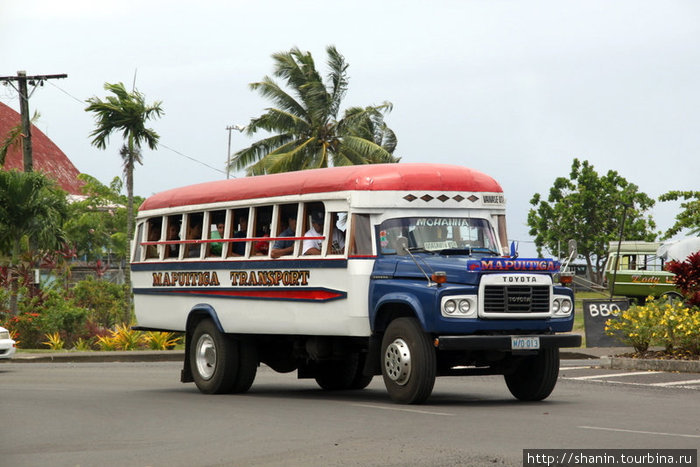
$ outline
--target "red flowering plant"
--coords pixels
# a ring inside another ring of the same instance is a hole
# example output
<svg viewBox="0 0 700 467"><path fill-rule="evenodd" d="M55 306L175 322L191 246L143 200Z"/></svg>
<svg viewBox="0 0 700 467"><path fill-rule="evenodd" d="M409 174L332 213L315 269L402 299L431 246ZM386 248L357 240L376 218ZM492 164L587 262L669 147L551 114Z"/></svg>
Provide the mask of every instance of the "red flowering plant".
<svg viewBox="0 0 700 467"><path fill-rule="evenodd" d="M688 306L695 307L700 307L700 251L688 256L685 261L671 261L666 264L665 269L675 275L674 282L683 295Z"/></svg>

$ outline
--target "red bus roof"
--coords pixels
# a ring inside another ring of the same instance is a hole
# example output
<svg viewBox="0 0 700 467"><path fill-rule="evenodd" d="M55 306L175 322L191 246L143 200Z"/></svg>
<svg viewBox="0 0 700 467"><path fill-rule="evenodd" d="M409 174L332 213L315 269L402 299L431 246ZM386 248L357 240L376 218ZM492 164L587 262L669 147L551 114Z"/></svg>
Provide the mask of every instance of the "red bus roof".
<svg viewBox="0 0 700 467"><path fill-rule="evenodd" d="M363 191L410 191L421 190L430 191L503 192L501 186L491 177L481 172L469 168L451 165L420 163L398 163L396 164L372 164L326 168L208 182L165 191L147 198L140 208L141 211L200 204L204 204L279 196L356 190Z"/></svg>

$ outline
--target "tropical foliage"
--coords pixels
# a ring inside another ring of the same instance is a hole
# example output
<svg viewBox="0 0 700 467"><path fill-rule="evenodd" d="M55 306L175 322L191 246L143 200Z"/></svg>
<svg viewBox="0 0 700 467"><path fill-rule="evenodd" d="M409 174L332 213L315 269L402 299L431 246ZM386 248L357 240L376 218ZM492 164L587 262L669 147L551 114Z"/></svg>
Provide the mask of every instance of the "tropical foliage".
<svg viewBox="0 0 700 467"><path fill-rule="evenodd" d="M119 177L115 177L109 186L104 185L94 178L83 173L79 177L84 182L82 189L85 198L71 203L68 208L69 215L64 227L67 240L76 250L77 256L91 262L110 255L117 260L127 260L126 215L127 197L121 194L123 183ZM143 200L138 197L134 197L135 205L139 205Z"/></svg>
<svg viewBox="0 0 700 467"><path fill-rule="evenodd" d="M0 167L4 166L7 154L12 147L20 147L21 144L24 137L22 123L20 122L9 130L0 144ZM40 117L39 113L35 111L30 123L34 125Z"/></svg>
<svg viewBox="0 0 700 467"><path fill-rule="evenodd" d="M392 104L388 102L375 106L347 108L339 120L340 106L348 88L348 64L334 46L328 46L327 51L329 72L325 83L317 69L310 53L294 48L289 51L272 55L274 62L273 76L284 81L288 89L286 90L270 77L266 76L262 81L249 84L252 89L273 102L274 107L268 108L264 114L251 120L246 129L248 135L254 135L261 130L273 134L237 152L231 162L233 170L247 170L248 176L334 166L398 162L399 158L392 156L396 146L396 136L384 121L384 115L392 109Z"/></svg>
<svg viewBox="0 0 700 467"><path fill-rule="evenodd" d="M607 321L605 332L611 336L616 336L643 355L651 345L664 347L666 353L678 357L697 357L700 353L700 311L696 308L690 307L681 301L671 301L649 297L644 305L634 305L617 317Z"/></svg>
<svg viewBox="0 0 700 467"><path fill-rule="evenodd" d="M136 90L130 92L126 90L123 83L111 84L105 82L104 89L114 95L107 96L104 101L96 97L87 100L89 106L84 110L94 113L96 123L96 127L90 135L93 139L92 144L98 148L105 149L112 133L120 132L124 140L124 144L120 151L126 178L127 196L127 206L126 239L132 238L134 217L133 174L136 163L141 163L141 150L142 144L146 144L150 149L156 150L160 136L152 129L146 127L146 123L153 118L158 118L164 113L159 101L149 105L145 100L145 96ZM128 296L125 311L125 321L129 321L131 310L131 300ZM130 270L126 268L126 282L130 285Z"/></svg>
<svg viewBox="0 0 700 467"><path fill-rule="evenodd" d="M609 242L618 239L624 218L623 239L628 240L641 240L652 241L655 237L653 231L655 224L650 216L645 218L644 213L654 205L654 200L645 194L615 171L610 170L606 175L600 176L589 162L574 159L569 177L560 177L556 179L546 200L537 192L530 201L534 208L529 211L527 222L540 256L544 248L555 252L570 239L577 239L578 254L585 259L589 271L593 271L593 281L601 283Z"/></svg>
<svg viewBox="0 0 700 467"><path fill-rule="evenodd" d="M60 248L64 240L62 225L67 213L66 195L56 184L40 173L12 171L0 171L0 254L9 258L6 270L8 285L11 291L10 309L13 314L17 313L18 270L22 267L22 252L34 251L52 251Z"/></svg>
<svg viewBox="0 0 700 467"><path fill-rule="evenodd" d="M659 200L663 202L672 201L684 200L681 204L682 211L676 216L676 221L673 226L665 232L664 237L666 239L670 238L687 228L690 234L696 235L700 235L700 191L671 191L660 196Z"/></svg>

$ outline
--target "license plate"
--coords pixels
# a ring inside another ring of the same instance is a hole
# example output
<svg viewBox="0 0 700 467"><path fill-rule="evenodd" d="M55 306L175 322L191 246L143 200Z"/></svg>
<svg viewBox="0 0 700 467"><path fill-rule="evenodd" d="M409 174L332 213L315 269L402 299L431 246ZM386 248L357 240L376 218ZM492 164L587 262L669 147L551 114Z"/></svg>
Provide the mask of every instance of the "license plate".
<svg viewBox="0 0 700 467"><path fill-rule="evenodd" d="M531 337L515 336L511 336L511 350L535 350L540 348L540 342L539 337Z"/></svg>

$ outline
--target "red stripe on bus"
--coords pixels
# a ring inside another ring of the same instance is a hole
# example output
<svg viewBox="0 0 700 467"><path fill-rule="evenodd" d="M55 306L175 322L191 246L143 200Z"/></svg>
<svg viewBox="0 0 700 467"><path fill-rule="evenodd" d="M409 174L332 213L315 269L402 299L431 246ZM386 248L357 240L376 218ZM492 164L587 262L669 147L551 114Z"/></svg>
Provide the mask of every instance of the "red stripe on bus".
<svg viewBox="0 0 700 467"><path fill-rule="evenodd" d="M179 294L189 294L254 298L265 298L311 300L323 301L343 297L342 293L324 290L226 290L219 291L217 290L174 290L169 292Z"/></svg>

